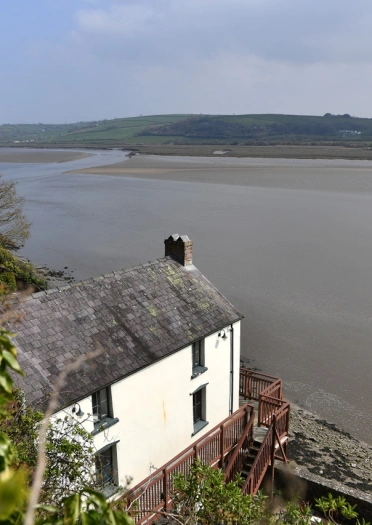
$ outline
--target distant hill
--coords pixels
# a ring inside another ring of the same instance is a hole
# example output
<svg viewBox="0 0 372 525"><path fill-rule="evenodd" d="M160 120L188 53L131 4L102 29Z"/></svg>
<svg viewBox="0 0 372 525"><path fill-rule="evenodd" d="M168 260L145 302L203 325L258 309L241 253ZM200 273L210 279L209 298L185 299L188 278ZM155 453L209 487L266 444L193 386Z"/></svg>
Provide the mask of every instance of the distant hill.
<svg viewBox="0 0 372 525"><path fill-rule="evenodd" d="M228 115L184 115L180 114L145 116L57 125L45 124L36 124L0 125L0 145L29 146L124 147L137 145L164 144L213 144L250 145L297 144L329 144L365 146L369 147L372 140L372 119L353 117L347 114L335 115L328 113L323 116L305 116L270 114Z"/></svg>
<svg viewBox="0 0 372 525"><path fill-rule="evenodd" d="M45 143L52 144L56 143L77 144L90 144L121 141L119 142L126 142L137 141L136 137L143 129L164 124L169 124L189 117L191 115L161 115L145 117L121 118L109 120L82 122L70 124L20 124L14 125L6 124L0 125L0 144L22 144Z"/></svg>

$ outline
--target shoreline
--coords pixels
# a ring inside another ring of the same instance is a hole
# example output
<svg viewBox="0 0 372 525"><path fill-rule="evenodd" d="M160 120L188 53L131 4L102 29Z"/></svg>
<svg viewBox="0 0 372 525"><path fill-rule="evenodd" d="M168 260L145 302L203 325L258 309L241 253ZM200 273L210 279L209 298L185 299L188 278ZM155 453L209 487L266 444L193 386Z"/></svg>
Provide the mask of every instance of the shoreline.
<svg viewBox="0 0 372 525"><path fill-rule="evenodd" d="M35 149L24 147L26 148L6 148L0 147L0 163L33 163L37 164L56 163L61 163L84 159L92 156L92 154L80 151L72 150L63 150L57 148L53 149Z"/></svg>
<svg viewBox="0 0 372 525"><path fill-rule="evenodd" d="M118 150L127 151L132 155L176 156L237 158L300 159L338 159L361 160L372 160L372 148L360 145L322 144L282 144L254 145L217 143L205 144L160 144L128 143L121 141L101 142L97 141L96 143L47 143L43 142L24 145L6 144L0 144L0 151L5 148L13 150L67 150L71 151L80 149L89 150Z"/></svg>
<svg viewBox="0 0 372 525"><path fill-rule="evenodd" d="M51 289L61 287L71 283L75 282L75 277L69 275L68 267L64 266L63 270L55 270L50 268L45 265L36 264L30 259L19 254L14 255L21 261L32 264L38 276L42 278L47 284L47 289Z"/></svg>
<svg viewBox="0 0 372 525"><path fill-rule="evenodd" d="M289 434L288 456L290 460L289 469L299 467L303 470L331 481L337 482L353 489L372 494L372 446L358 440L348 433L335 425L291 403Z"/></svg>

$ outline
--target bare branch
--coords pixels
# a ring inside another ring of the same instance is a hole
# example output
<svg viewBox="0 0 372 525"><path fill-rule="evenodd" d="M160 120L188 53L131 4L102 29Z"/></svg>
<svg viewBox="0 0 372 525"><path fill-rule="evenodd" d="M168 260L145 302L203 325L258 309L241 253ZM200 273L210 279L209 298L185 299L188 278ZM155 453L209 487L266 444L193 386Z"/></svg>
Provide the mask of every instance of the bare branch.
<svg viewBox="0 0 372 525"><path fill-rule="evenodd" d="M16 183L13 181L3 181L0 174L0 244L2 247L10 249L19 248L25 243L30 234L30 228L31 224L23 213L22 210L24 202L24 197L18 196L16 190Z"/></svg>

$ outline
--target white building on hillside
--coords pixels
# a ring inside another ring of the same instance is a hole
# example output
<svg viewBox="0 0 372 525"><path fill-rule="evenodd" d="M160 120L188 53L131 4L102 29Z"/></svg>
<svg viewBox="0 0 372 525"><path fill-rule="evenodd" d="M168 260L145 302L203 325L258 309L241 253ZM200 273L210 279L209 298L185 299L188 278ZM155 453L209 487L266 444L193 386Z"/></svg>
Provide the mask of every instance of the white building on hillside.
<svg viewBox="0 0 372 525"><path fill-rule="evenodd" d="M69 375L59 401L58 415L69 414L93 434L97 452L99 476L110 487L125 485L126 476L132 476L134 485L148 476L152 467L160 467L235 411L239 405L240 326L242 316L192 264L192 242L185 236L174 235L165 240L165 257L149 263L53 290L37 293L17 307L23 318L15 327L19 361L26 375L21 385L33 407L44 409L58 373L72 360L91 351L99 343L103 351L98 357L85 361L82 367Z"/></svg>

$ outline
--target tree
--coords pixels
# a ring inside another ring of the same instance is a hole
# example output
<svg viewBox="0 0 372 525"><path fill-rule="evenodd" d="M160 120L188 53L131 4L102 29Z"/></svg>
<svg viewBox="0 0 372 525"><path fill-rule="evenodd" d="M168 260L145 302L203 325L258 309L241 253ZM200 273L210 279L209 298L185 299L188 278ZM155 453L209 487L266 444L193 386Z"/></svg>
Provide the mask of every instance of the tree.
<svg viewBox="0 0 372 525"><path fill-rule="evenodd" d="M182 523L193 525L233 524L246 525L257 523L267 515L266 502L266 497L260 494L257 496L243 495L241 488L243 479L239 476L234 482L224 483L224 475L221 469L214 469L210 466L204 464L197 460L191 465L189 474L185 476L181 474L175 476L174 483L173 507L181 518Z"/></svg>
<svg viewBox="0 0 372 525"><path fill-rule="evenodd" d="M24 198L17 195L15 181L3 181L0 174L0 246L9 249L18 249L23 246L25 242L30 236L30 228L31 224L27 219L22 210L23 208Z"/></svg>
<svg viewBox="0 0 372 525"><path fill-rule="evenodd" d="M169 519L168 523L176 525L300 525L311 525L314 511L309 505L298 501L288 502L282 502L279 510L274 511L268 504L267 497L259 493L255 496L242 494L242 478L238 475L235 481L225 484L223 471L197 461L190 466L191 467L188 475L178 474L174 480L174 492L172 496L173 507L172 511L168 513ZM370 525L363 519L359 520L355 506L351 506L342 496L335 497L329 494L316 500L316 507L320 509L330 524L340 525L350 521L355 525Z"/></svg>
<svg viewBox="0 0 372 525"><path fill-rule="evenodd" d="M38 525L56 524L61 525L74 525L79 522L91 525L133 525L131 518L120 508L114 509L112 504L108 503L103 495L87 487L77 486L75 479L69 496L65 497L55 505L37 505L37 509L32 506L30 514L28 507L31 500L35 482L30 489L28 479L35 461L37 462L36 467L40 467L40 445L43 440L41 430L38 435L37 452L36 457L34 447L35 427L40 421L40 413L34 413L22 406L23 401L22 397L15 399L12 377L9 370L14 373L23 374L18 364L16 348L9 338L15 335L0 327L0 422L9 421L5 426L9 431L11 427L9 420L9 403L13 408L13 415L17 415L19 424L23 425L23 433L28 427L31 433L22 440L15 427L13 431L13 437L17 440L14 445L6 433L0 428L0 525L33 525L35 521L35 509L39 514ZM48 467L54 469L55 464L66 458L65 454L69 455L71 451L71 442L64 433L59 430L59 442L61 446L57 452L53 450L54 463L50 463ZM48 476L58 474L49 470L44 485L49 485ZM50 455L47 442L45 448L46 456ZM64 488L63 476L69 476L67 469L61 479ZM43 416L43 424L47 424L48 420ZM30 437L30 447L25 441ZM24 464L27 459L31 465ZM56 458L58 454L62 454L61 458Z"/></svg>
<svg viewBox="0 0 372 525"><path fill-rule="evenodd" d="M98 488L94 475L94 453L92 436L86 431L81 424L66 416L53 422L49 427L46 438L46 454L47 464L40 499L40 504L59 506L63 499L86 488L91 489ZM12 400L8 404L5 417L0 423L0 427L11 441L14 448L14 457L10 467L15 469L24 468L29 474L30 480L37 463L38 430L44 414L27 405L26 399L21 391L16 390Z"/></svg>

